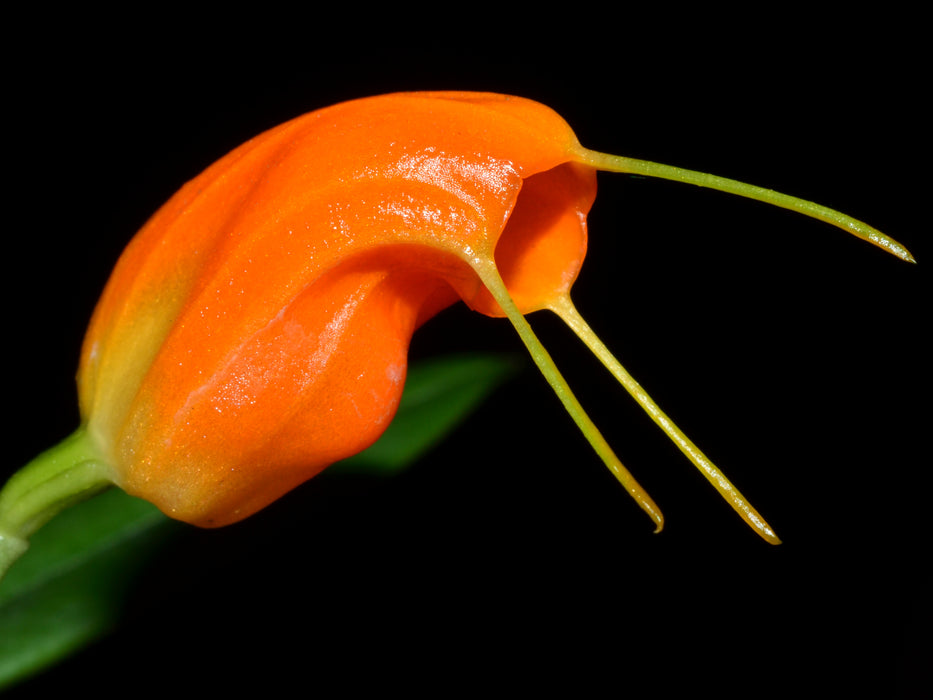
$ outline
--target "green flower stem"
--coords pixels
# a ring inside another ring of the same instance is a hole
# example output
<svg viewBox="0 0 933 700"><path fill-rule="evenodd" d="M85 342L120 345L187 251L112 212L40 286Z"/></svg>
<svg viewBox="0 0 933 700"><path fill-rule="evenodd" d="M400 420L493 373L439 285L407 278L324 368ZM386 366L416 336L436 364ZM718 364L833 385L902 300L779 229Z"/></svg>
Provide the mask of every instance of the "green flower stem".
<svg viewBox="0 0 933 700"><path fill-rule="evenodd" d="M42 453L13 475L0 492L0 580L10 566L27 550L29 537L40 527L62 510L96 494L113 484L110 468L102 458L83 426L56 446Z"/></svg>

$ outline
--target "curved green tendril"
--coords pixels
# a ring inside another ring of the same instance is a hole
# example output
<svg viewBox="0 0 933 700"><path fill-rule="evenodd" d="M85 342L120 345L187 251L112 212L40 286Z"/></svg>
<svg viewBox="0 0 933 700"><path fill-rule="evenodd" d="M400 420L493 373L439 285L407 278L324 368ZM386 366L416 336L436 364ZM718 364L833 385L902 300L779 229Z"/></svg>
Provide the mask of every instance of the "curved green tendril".
<svg viewBox="0 0 933 700"><path fill-rule="evenodd" d="M907 262L916 262L910 252L900 243L873 227L841 212L815 203L768 189L705 173L662 164L592 151L581 147L577 153L579 161L603 171L641 175L677 181L734 194L798 212L833 225L861 239L879 247Z"/></svg>

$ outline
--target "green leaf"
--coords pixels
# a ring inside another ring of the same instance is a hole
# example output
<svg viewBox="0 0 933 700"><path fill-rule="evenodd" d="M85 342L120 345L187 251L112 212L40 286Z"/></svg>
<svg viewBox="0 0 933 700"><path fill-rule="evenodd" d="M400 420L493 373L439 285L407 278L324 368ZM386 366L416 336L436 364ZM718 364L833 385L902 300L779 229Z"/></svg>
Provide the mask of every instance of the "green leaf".
<svg viewBox="0 0 933 700"><path fill-rule="evenodd" d="M520 367L520 362L511 355L458 355L423 361L410 369L398 411L391 425L375 444L359 454L330 467L327 473L370 473L395 474L411 464L450 433L465 417L471 413L504 381Z"/></svg>
<svg viewBox="0 0 933 700"><path fill-rule="evenodd" d="M104 634L115 624L125 594L142 565L172 530L181 526L163 515L153 506L114 488L60 514L34 535L29 550L11 569L0 586L0 689L55 662Z"/></svg>
<svg viewBox="0 0 933 700"><path fill-rule="evenodd" d="M145 564L173 533L185 527L167 518L152 505L113 488L56 516L32 537L29 549L0 582L0 690L45 668L107 633L117 624L124 599ZM415 461L450 432L520 365L510 357L495 355L448 356L411 367L398 413L381 439L362 454L329 468L340 473L394 474Z"/></svg>

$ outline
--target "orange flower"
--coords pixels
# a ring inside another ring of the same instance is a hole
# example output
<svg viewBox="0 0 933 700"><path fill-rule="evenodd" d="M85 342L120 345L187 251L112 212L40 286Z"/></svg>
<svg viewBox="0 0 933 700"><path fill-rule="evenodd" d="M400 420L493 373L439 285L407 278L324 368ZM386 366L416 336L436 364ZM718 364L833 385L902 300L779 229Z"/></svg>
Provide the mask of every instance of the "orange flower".
<svg viewBox="0 0 933 700"><path fill-rule="evenodd" d="M78 380L83 425L77 440L100 477L153 502L173 517L203 526L219 526L243 519L334 462L369 446L392 420L405 380L407 347L413 332L434 314L458 300L487 315L508 316L558 396L606 464L661 529L660 511L624 468L583 411L522 315L544 308L559 313L735 508L767 541L778 542L772 530L708 459L676 428L598 340L573 307L569 295L587 248L586 216L596 194L596 170L639 173L690 182L763 200L827 220L910 261L907 251L874 229L826 208L722 178L584 150L567 124L549 108L526 99L483 93L407 93L356 100L307 114L262 134L227 155L181 189L138 233L119 261L94 314L84 343ZM4 529L0 498L0 538Z"/></svg>
<svg viewBox="0 0 933 700"><path fill-rule="evenodd" d="M501 263L523 313L570 289L586 249L584 218L595 194L595 170L565 162L576 140L558 115L530 101L486 95L395 95L343 104L300 117L245 143L181 189L143 228L120 259L89 326L79 373L80 406L88 429L114 466L116 484L153 502L171 516L202 525L223 525L248 516L337 460L355 454L374 441L392 419L405 380L407 347L414 329L460 297L482 312L501 314L472 267L492 263L496 245L522 190L522 220L508 223L521 238Z"/></svg>

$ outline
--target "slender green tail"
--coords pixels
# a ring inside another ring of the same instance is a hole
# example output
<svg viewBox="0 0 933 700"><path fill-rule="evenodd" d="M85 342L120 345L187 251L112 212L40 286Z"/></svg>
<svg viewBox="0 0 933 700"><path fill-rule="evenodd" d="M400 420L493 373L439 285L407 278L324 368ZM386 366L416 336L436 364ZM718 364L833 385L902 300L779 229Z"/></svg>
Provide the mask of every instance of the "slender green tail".
<svg viewBox="0 0 933 700"><path fill-rule="evenodd" d="M768 189L705 173L662 164L592 151L581 147L577 153L579 161L602 171L642 175L677 181L721 191L760 201L779 207L795 211L830 224L848 232L857 237L881 248L907 262L916 262L913 256L903 245L871 226L836 210L805 200Z"/></svg>

